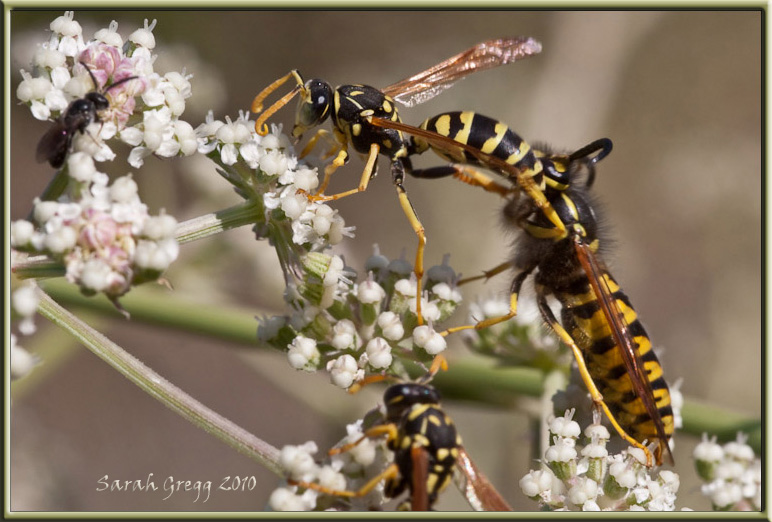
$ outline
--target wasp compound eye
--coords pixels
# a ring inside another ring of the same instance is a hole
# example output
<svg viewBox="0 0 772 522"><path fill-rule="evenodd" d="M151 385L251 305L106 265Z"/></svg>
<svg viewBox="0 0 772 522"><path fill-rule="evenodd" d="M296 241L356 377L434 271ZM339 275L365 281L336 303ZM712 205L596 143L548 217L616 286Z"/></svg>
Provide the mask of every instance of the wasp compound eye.
<svg viewBox="0 0 772 522"><path fill-rule="evenodd" d="M299 105L296 124L305 127L312 127L320 124L329 116L333 93L330 85L318 79L308 80L305 86L306 92L303 99Z"/></svg>

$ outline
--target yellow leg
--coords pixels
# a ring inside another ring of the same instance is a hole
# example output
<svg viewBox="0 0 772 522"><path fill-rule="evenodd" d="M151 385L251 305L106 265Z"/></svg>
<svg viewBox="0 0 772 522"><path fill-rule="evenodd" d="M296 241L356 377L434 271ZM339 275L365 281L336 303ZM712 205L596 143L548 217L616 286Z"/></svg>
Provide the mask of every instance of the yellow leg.
<svg viewBox="0 0 772 522"><path fill-rule="evenodd" d="M418 239L418 244L414 268L414 272L416 276L416 309L417 325L424 325L421 309L422 280L424 273L424 254L426 242L425 230L414 209L400 181L396 186L400 204Z"/></svg>
<svg viewBox="0 0 772 522"><path fill-rule="evenodd" d="M299 154L299 159L303 159L313 150L320 139L324 139L330 142L330 148L322 155L322 159L327 159L338 153L343 146L331 137L330 138L331 132L325 129L318 129Z"/></svg>
<svg viewBox="0 0 772 522"><path fill-rule="evenodd" d="M397 463L392 463L380 473L369 481L358 490L354 491L346 490L336 490L324 487L318 484L291 480L287 480L289 484L294 485L308 489L312 489L328 495L349 498L363 497L373 490L381 481L386 480L396 479L399 473L399 469Z"/></svg>
<svg viewBox="0 0 772 522"><path fill-rule="evenodd" d="M396 425L392 423L387 424L377 425L365 431L362 437L351 443L349 443L339 447L330 449L328 453L330 455L340 454L349 451L358 445L366 439L379 437L387 434L387 440L393 440L397 438L398 432Z"/></svg>
<svg viewBox="0 0 772 522"><path fill-rule="evenodd" d="M510 311L506 314L496 317L483 320L476 323L476 324L450 328L439 335L445 336L460 331L470 329L478 330L492 326L513 318L516 315L518 295L523 282L534 268L530 268L519 273L514 280L512 284L510 298ZM497 269L502 266L501 264Z"/></svg>
<svg viewBox="0 0 772 522"><path fill-rule="evenodd" d="M452 165L457 169L457 173L452 175L454 178L470 185L483 188L486 191L496 193L503 197L507 197L513 194L517 189L499 184L487 175L473 168L463 165Z"/></svg>
<svg viewBox="0 0 772 522"><path fill-rule="evenodd" d="M256 132L264 137L268 132L266 122L268 118L289 102L298 92L303 89L303 81L297 70L292 70L286 75L276 80L261 91L254 99L252 103L251 110L255 114L260 113L263 109L263 102L270 94L286 82L289 78L294 78L297 83L295 88L272 105L258 118L255 124Z"/></svg>
<svg viewBox="0 0 772 522"><path fill-rule="evenodd" d="M459 286L476 280L483 279L489 279L511 268L512 267L511 262L504 262L497 266L492 269L484 271L481 275L475 276L470 277L459 280L458 284Z"/></svg>
<svg viewBox="0 0 772 522"><path fill-rule="evenodd" d="M543 191L535 183L532 176L525 174L517 177L518 182L526 195L532 199L536 205L555 227L556 231L555 236L563 237L567 234L566 227L546 197Z"/></svg>
<svg viewBox="0 0 772 522"><path fill-rule="evenodd" d="M433 378L440 370L444 371L448 371L448 365L447 360L444 355L441 353L434 358L428 372L425 377L421 379L421 382L427 382Z"/></svg>
<svg viewBox="0 0 772 522"><path fill-rule="evenodd" d="M369 156L361 177L360 182L358 187L347 191L332 195L323 195L317 194L308 196L310 201L328 201L337 200L363 191L367 189L380 148L378 144L372 143L370 149ZM326 186L329 182L328 177L338 168L344 164L348 153L345 149L340 151L338 155L332 163L325 168L325 179L322 186Z"/></svg>
<svg viewBox="0 0 772 522"><path fill-rule="evenodd" d="M544 292L541 288L537 288L537 300L539 308L543 317L563 343L571 349L577 362L581 377L591 396L595 407L603 411L609 421L620 436L631 445L644 451L647 461L647 467L652 467L652 456L649 450L643 445L628 434L619 424L603 399L602 395L596 386L591 376L587 367L581 350L569 333L563 327L556 319L546 300Z"/></svg>

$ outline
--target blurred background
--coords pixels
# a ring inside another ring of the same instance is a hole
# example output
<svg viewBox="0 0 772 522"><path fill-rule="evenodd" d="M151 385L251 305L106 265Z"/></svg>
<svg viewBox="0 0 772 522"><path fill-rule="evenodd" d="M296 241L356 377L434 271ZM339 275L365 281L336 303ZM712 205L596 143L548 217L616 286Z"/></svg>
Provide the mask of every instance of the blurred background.
<svg viewBox="0 0 772 522"><path fill-rule="evenodd" d="M601 165L594 188L614 244L608 262L659 347L666 377L672 383L682 377L685 396L749 416L759 416L762 393L762 80L762 11L572 11L363 11L174 11L85 11L74 14L88 38L115 19L124 39L147 19L156 19L156 72L184 70L192 75L193 94L183 118L196 127L211 109L218 120L248 109L254 94L293 68L336 85L357 82L383 87L426 68L484 39L514 35L530 35L543 43L542 54L519 63L473 75L424 105L401 110L402 120L413 124L442 111L468 109L502 119L528 141L574 150L600 137L612 138L615 150ZM39 319L39 337L21 341L26 348L51 354L30 377L12 386L11 435L11 509L16 510L107 510L256 511L265 509L269 493L282 482L258 465L176 416L83 348ZM281 354L130 321L115 312L103 315L83 314L88 322L203 403L275 446L315 439L324 450L344 434L344 426L378 403L380 390L352 398L329 385L326 377L294 372ZM178 297L212 308L235 305L259 313L282 313L282 276L273 251L244 228L186 246L168 274ZM455 269L469 276L499 264L509 256L509 237L499 224L500 199L450 180L407 180L408 193L428 233L427 266L439 263L447 252ZM48 24L62 12L12 10L11 15L11 219L23 218L50 178L51 168L34 162L35 148L48 123L37 121L14 99L22 68L28 70L37 44L48 39ZM527 417L521 413L451 402L446 407L458 425L471 455L518 510L536 510L516 484L529 469L538 467L529 454ZM164 161L149 157L142 171L133 173L153 214L163 207L181 221L239 202L204 157ZM348 264L360 268L377 242L385 256L398 257L403 250L412 262L416 241L395 196L385 164L367 192L337 202L348 225L356 225L356 237L338 245ZM218 483L227 476L255 476L259 485L251 492L214 492L205 504L190 494L97 493L98 478L144 479L151 472L158 484L167 477ZM709 502L700 495L690 455L697 438L677 435L675 454L682 485L677 506L709 510ZM510 279L504 275L463 289L467 302L478 296L507 295ZM335 176L329 194L356 186L363 164L355 158ZM465 508L456 490L444 496L438 509ZM271 120L291 125L295 107L281 110ZM132 170L120 159L105 168L120 176ZM469 355L457 338L450 359ZM429 153L415 162L419 167L438 164Z"/></svg>

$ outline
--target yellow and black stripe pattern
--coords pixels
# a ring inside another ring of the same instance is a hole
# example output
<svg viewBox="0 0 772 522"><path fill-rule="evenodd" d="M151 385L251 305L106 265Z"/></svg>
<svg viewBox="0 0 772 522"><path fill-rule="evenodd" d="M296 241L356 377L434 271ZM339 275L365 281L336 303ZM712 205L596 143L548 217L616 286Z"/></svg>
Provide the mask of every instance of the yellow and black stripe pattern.
<svg viewBox="0 0 772 522"><path fill-rule="evenodd" d="M434 388L427 385L414 383L405 383L392 386L385 391L386 420L397 425L397 436L388 441L387 445L394 453L394 460L399 470L398 475L386 480L385 495L390 498L394 498L406 490L411 492L411 497L415 498L415 493L419 490L425 495L426 509L430 509L439 495L448 485L453 475L462 442L453 422L440 406L438 393ZM416 451L423 453L428 462L424 484L413 484Z"/></svg>
<svg viewBox="0 0 772 522"><path fill-rule="evenodd" d="M455 149L430 143L418 136L413 136L409 148L411 154L420 154L430 148L443 158L451 162L469 165L476 165L491 169L512 178L511 171L504 171L484 159L489 156L500 159L515 169L519 174L533 178L539 190L543 191L549 186L559 190L566 187L557 179L543 176L542 158L546 155L542 152L531 148L529 144L503 122L471 111L454 111L440 114L424 121L419 128L436 133L468 146L488 156L474 155L467 149Z"/></svg>
<svg viewBox="0 0 772 522"><path fill-rule="evenodd" d="M598 223L586 184L581 184L579 170L589 165L579 159L568 165L568 189L560 191L547 189L546 196L570 233L564 238L552 237L539 231L554 226L537 211L524 223L520 223L523 230L514 262L525 274L537 269L534 278L540 308L545 319L566 343L574 342L584 358L589 375L619 426L636 441L658 442L656 457L659 464L663 451L669 452L668 441L674 431L674 420L669 389L649 338L629 300L598 255L601 242L598 236ZM545 300L551 294L561 303L560 325L555 319ZM512 208L507 211L512 217L518 211Z"/></svg>

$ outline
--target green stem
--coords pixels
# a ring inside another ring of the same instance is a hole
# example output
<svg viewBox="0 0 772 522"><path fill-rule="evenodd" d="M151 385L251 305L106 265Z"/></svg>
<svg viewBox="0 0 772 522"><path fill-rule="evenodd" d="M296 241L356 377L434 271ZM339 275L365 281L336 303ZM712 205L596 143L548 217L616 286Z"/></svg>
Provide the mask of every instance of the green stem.
<svg viewBox="0 0 772 522"><path fill-rule="evenodd" d="M152 291L144 288L134 290L120 300L135 319L242 343L253 349L267 348L256 343L256 325L255 316L265 312L218 306L209 308L173 297L167 292ZM512 407L521 396L541 397L544 387L544 373L538 369L519 367L504 367L477 360L462 360L453 362L449 371L438 374L433 381L447 399L471 401L489 405ZM749 434L749 444L758 452L761 447L761 424L759 419L743 415L713 406L702 404L692 399L686 399L683 409L684 426L681 432L699 436L705 432L718 435L721 441L733 440L739 430ZM71 285L57 281L45 282L45 288L58 300L71 304L112 313L116 310L111 303L105 299L84 297Z"/></svg>
<svg viewBox="0 0 772 522"><path fill-rule="evenodd" d="M90 350L146 392L183 417L226 443L237 450L251 457L276 474L282 475L278 462L279 450L256 437L194 399L145 365L104 336L87 325L63 308L45 293L41 291L40 298L39 312L53 323L69 333Z"/></svg>
<svg viewBox="0 0 772 522"><path fill-rule="evenodd" d="M195 218L178 224L176 231L176 237L181 244L204 238L224 231L264 221L263 209L262 205L255 201L245 201L245 202L220 211Z"/></svg>

